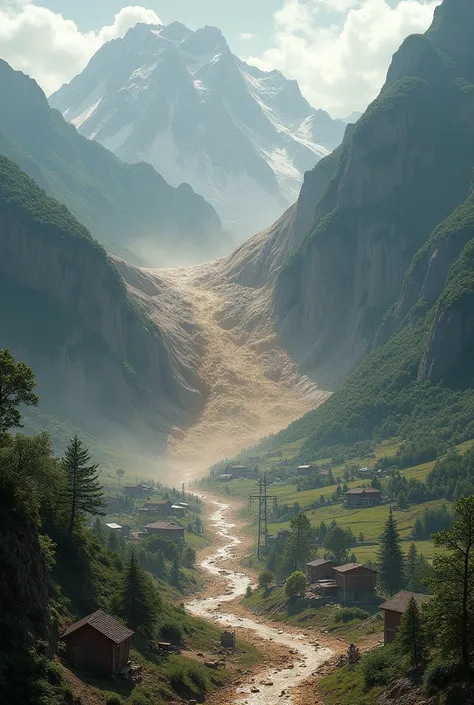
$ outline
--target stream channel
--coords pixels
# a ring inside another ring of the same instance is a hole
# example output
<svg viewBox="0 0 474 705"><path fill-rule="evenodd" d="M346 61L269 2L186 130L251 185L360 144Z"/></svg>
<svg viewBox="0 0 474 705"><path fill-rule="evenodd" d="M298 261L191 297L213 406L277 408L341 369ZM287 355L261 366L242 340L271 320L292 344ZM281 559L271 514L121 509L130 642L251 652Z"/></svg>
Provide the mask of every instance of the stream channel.
<svg viewBox="0 0 474 705"><path fill-rule="evenodd" d="M233 557L235 549L241 542L233 531L235 525L229 522L227 516L230 510L229 505L216 501L211 502L219 508L210 518L218 535L225 539L225 544L201 563L202 567L211 574L227 581L228 586L224 594L216 597L198 598L188 604L187 609L193 614L217 623L224 629L234 629L243 628L255 632L259 637L284 646L294 652L294 661L290 666L276 671L275 667L260 671L257 681L241 685L236 689L233 703L240 705L244 703L251 705L274 705L278 702L292 703L291 690L312 675L333 653L329 648L316 646L309 637L297 631L292 632L219 610L220 604L232 601L244 595L251 580L249 576L226 569L224 563ZM253 688L259 692L251 692ZM225 574L220 571L226 570Z"/></svg>

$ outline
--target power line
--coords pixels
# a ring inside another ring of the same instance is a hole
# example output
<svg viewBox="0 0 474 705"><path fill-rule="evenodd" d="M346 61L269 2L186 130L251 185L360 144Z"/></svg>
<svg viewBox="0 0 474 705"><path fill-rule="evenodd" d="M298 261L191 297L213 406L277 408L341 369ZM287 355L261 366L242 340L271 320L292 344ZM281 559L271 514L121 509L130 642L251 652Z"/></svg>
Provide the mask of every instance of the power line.
<svg viewBox="0 0 474 705"><path fill-rule="evenodd" d="M267 495L267 486L268 488L266 473L263 473L263 477L261 476L258 481L259 490L258 495L249 495L249 508L251 511L253 503L257 502L258 508L258 530L257 553L258 560L260 560L263 554L266 553L267 547L267 540L268 534L267 530L268 510L268 502L272 500L274 509L275 509L277 501L277 495Z"/></svg>

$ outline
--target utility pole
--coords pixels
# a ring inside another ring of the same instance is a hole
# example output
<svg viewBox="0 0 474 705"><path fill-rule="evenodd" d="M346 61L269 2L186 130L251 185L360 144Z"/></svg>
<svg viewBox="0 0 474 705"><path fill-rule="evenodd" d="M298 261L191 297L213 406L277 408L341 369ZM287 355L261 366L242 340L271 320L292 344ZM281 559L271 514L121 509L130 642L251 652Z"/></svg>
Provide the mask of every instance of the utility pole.
<svg viewBox="0 0 474 705"><path fill-rule="evenodd" d="M253 503L257 502L258 510L258 532L257 553L258 561L262 558L263 553L266 553L267 545L267 534L268 504L269 500L273 502L274 508L276 505L277 495L267 495L267 483L266 472L258 479L258 486L259 490L258 495L249 495L249 508L251 511Z"/></svg>

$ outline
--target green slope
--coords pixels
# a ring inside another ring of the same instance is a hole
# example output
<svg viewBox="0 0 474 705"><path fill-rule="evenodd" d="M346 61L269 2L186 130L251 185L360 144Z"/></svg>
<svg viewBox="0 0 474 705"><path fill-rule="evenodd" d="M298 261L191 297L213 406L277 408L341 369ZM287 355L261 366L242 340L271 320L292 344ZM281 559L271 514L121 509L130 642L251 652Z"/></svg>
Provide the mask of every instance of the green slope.
<svg viewBox="0 0 474 705"><path fill-rule="evenodd" d="M102 146L79 135L74 126L67 124L59 112L50 108L44 94L34 80L19 72L14 71L7 63L0 60L0 82L3 98L0 104L0 152L17 163L51 195L66 205L103 245L116 254L137 261L146 261L156 266L165 265L176 252L176 242L180 244L179 256L192 262L221 254L230 244L212 207L186 184L173 188L150 166L144 163L129 165L123 163Z"/></svg>

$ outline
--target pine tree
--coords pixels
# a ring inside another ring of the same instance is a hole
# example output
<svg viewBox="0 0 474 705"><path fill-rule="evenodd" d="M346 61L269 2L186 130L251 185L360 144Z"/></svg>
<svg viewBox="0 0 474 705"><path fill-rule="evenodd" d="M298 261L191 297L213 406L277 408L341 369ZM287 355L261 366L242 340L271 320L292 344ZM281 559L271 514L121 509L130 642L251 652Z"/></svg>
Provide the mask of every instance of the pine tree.
<svg viewBox="0 0 474 705"><path fill-rule="evenodd" d="M412 666L418 668L426 657L427 651L427 639L421 613L418 604L412 596L408 603L407 608L402 617L397 633L397 640L403 653L409 656Z"/></svg>
<svg viewBox="0 0 474 705"><path fill-rule="evenodd" d="M287 575L298 570L306 570L307 563L311 555L315 553L316 549L314 538L314 533L307 515L301 512L291 519L290 525L292 532L291 536L286 540L282 562L282 570Z"/></svg>
<svg viewBox="0 0 474 705"><path fill-rule="evenodd" d="M405 568L406 580L406 589L412 592L418 592L422 593L426 592L426 586L425 584L428 578L430 570L430 567L425 557L419 553L414 543L411 543L407 556Z"/></svg>
<svg viewBox="0 0 474 705"><path fill-rule="evenodd" d="M396 520L394 519L392 509L390 508L389 515L385 524L378 553L379 578L381 587L392 596L403 587L404 579L404 559Z"/></svg>
<svg viewBox="0 0 474 705"><path fill-rule="evenodd" d="M123 576L119 599L118 611L131 629L140 630L146 634L151 634L161 605L159 598L154 589L148 576L140 565L134 551L130 556Z"/></svg>
<svg viewBox="0 0 474 705"><path fill-rule="evenodd" d="M156 554L156 573L158 577L163 577L165 573L166 567L165 555L162 549L159 549L157 553Z"/></svg>
<svg viewBox="0 0 474 705"><path fill-rule="evenodd" d="M98 539L101 544L103 545L105 541L105 537L104 528L99 516L97 516L94 522L93 528L93 532Z"/></svg>
<svg viewBox="0 0 474 705"><path fill-rule="evenodd" d="M103 506L103 489L98 480L97 470L98 464L91 464L91 457L88 450L82 447L82 442L76 434L68 445L62 462L66 473L66 481L65 500L69 513L69 533L73 532L77 519L85 514L104 515Z"/></svg>

